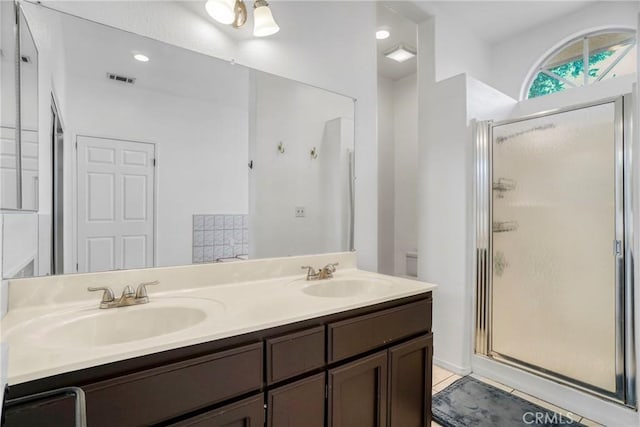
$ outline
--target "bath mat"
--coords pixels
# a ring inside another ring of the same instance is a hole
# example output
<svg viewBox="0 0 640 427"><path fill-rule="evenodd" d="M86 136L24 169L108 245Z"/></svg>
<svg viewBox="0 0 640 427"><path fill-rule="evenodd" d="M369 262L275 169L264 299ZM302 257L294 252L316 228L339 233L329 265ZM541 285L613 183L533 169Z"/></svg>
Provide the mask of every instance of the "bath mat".
<svg viewBox="0 0 640 427"><path fill-rule="evenodd" d="M541 407L469 376L465 376L438 393L434 395L432 403L433 420L445 427L505 427L524 426L547 427L555 426L574 427L585 427L576 421L581 418L573 414L559 414Z"/></svg>

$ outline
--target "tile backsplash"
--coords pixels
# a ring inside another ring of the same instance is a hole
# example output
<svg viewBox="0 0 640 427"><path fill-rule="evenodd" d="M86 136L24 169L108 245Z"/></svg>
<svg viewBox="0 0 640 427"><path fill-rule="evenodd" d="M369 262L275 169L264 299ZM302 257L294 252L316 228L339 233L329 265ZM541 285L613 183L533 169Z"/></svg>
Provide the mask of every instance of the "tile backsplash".
<svg viewBox="0 0 640 427"><path fill-rule="evenodd" d="M213 262L225 259L248 255L249 249L248 215L244 214L229 215L215 214L205 215L197 214L193 216L193 241L192 263L199 263Z"/></svg>

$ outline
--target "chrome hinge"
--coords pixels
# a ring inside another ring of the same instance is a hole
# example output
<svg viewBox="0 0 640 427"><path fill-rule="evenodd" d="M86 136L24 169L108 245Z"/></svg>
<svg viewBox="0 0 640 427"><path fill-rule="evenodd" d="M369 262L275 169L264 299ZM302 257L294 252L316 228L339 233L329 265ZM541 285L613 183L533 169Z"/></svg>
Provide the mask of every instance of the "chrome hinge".
<svg viewBox="0 0 640 427"><path fill-rule="evenodd" d="M614 255L619 256L617 255L622 255L622 244L621 240L614 240Z"/></svg>
<svg viewBox="0 0 640 427"><path fill-rule="evenodd" d="M156 159L154 158L152 160L154 168L156 165Z"/></svg>

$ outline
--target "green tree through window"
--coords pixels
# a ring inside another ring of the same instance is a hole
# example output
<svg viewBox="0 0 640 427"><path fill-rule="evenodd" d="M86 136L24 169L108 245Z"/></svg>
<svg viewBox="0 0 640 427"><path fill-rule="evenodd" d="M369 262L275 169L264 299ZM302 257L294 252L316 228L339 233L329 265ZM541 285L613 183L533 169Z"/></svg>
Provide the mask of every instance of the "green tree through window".
<svg viewBox="0 0 640 427"><path fill-rule="evenodd" d="M533 98L561 91L565 89L567 84L560 79L555 78L543 72L539 72L529 89L528 98ZM584 71L583 58L548 69L549 72L558 76L566 80L573 80L583 75ZM600 71L600 67L593 67L597 64L600 63L614 54L614 51L608 50L593 54L589 58L589 76L596 78Z"/></svg>

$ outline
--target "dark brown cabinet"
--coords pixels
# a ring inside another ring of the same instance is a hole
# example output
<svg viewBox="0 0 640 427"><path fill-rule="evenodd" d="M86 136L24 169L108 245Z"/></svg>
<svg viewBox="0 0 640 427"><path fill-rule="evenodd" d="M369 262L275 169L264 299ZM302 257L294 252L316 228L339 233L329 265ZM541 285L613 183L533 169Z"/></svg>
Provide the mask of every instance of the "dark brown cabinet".
<svg viewBox="0 0 640 427"><path fill-rule="evenodd" d="M328 425L332 427L385 427L387 422L387 350L328 371Z"/></svg>
<svg viewBox="0 0 640 427"><path fill-rule="evenodd" d="M431 300L422 300L416 302L332 323L328 324L328 362L335 362L384 346L416 334L428 332L431 327Z"/></svg>
<svg viewBox="0 0 640 427"><path fill-rule="evenodd" d="M251 398L240 401L189 419L181 422L170 424L171 427L262 427L264 424L264 412L263 394Z"/></svg>
<svg viewBox="0 0 640 427"><path fill-rule="evenodd" d="M325 373L321 373L272 390L267 393L268 399L268 406L267 427L324 427L325 423Z"/></svg>
<svg viewBox="0 0 640 427"><path fill-rule="evenodd" d="M12 427L22 427L26 426L31 427L75 427L74 397L56 397L40 400L14 407L5 408L4 414L5 420L5 426Z"/></svg>
<svg viewBox="0 0 640 427"><path fill-rule="evenodd" d="M277 382L323 367L325 363L325 327L323 325L315 327L265 340L266 358L266 376L267 384L271 385Z"/></svg>
<svg viewBox="0 0 640 427"><path fill-rule="evenodd" d="M69 386L81 387L85 391L88 427L186 426L197 427L290 427L429 427L431 418L431 369L433 346L431 330L431 293L406 298L224 339L176 349L41 379L11 387L9 397L19 397ZM74 427L73 398L55 398L10 408L6 412L6 427Z"/></svg>
<svg viewBox="0 0 640 427"><path fill-rule="evenodd" d="M263 364L262 342L224 351L103 381L83 387L86 395L87 403L87 419L90 427L132 426L149 425L172 419L185 413L193 411L248 393L261 390L263 378L262 368Z"/></svg>
<svg viewBox="0 0 640 427"><path fill-rule="evenodd" d="M431 397L433 336L429 334L391 348L389 352L389 427L429 427L431 423Z"/></svg>

